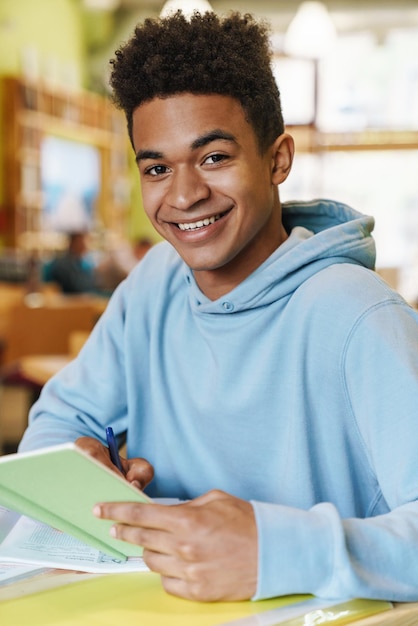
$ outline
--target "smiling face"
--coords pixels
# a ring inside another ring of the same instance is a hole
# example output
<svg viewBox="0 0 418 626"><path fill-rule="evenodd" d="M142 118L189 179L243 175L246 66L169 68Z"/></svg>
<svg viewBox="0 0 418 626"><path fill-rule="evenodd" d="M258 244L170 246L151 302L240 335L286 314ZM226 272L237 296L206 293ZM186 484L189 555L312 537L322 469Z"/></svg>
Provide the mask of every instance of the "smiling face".
<svg viewBox="0 0 418 626"><path fill-rule="evenodd" d="M133 140L140 176L144 208L155 229L174 246L187 265L192 269L200 289L210 298L214 299L231 290L260 265L287 237L281 222L281 209L277 187L287 176L291 166L293 151L293 142L287 134L282 135L261 155L255 133L249 123L239 102L228 96L182 94L163 99L157 98L143 104L135 110L133 117Z"/></svg>

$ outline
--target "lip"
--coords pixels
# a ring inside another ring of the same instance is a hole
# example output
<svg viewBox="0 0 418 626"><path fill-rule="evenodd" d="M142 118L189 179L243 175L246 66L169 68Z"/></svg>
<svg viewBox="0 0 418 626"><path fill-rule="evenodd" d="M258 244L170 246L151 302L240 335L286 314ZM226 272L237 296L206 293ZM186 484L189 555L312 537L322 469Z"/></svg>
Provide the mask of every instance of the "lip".
<svg viewBox="0 0 418 626"><path fill-rule="evenodd" d="M210 216L193 218L186 217L180 222L169 222L171 228L177 238L182 240L193 241L199 240L213 235L216 232L222 227L226 219L231 214L232 206L230 208L224 211L213 213ZM192 223L199 222L214 216L215 215L221 215L215 222L193 229L181 230L178 224Z"/></svg>

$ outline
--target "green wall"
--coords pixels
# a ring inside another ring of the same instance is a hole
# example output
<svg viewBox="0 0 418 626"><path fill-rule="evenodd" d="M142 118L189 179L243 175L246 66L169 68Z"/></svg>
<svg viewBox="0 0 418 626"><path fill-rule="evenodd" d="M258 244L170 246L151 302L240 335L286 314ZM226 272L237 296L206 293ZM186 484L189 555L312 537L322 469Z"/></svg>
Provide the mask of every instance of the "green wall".
<svg viewBox="0 0 418 626"><path fill-rule="evenodd" d="M84 12L81 5L81 0L0 0L0 76L9 75L18 76L23 74L24 67L29 65L25 59L30 58L29 69L34 66L38 68L38 72L41 80L54 80L59 84L71 84L85 88L90 84L88 72L88 54L86 36L91 37L91 31L95 22L98 30L102 29L102 36L104 27L107 23L104 15L99 13L95 16ZM143 212L137 173L133 164L132 169L133 184L132 209L130 219L129 236L133 238L142 235L154 236L154 232ZM4 199L3 169L0 168L0 209ZM2 144L0 140L0 163L2 163ZM3 121L0 117L0 136L1 138Z"/></svg>
<svg viewBox="0 0 418 626"><path fill-rule="evenodd" d="M62 73L65 77L70 66L80 87L85 83L84 69L85 65L85 52L80 4L78 0L0 0L0 74L19 75L22 70L22 57L25 50L32 49L38 57L40 74L47 74L51 72L51 67L58 67L58 72L62 69Z"/></svg>

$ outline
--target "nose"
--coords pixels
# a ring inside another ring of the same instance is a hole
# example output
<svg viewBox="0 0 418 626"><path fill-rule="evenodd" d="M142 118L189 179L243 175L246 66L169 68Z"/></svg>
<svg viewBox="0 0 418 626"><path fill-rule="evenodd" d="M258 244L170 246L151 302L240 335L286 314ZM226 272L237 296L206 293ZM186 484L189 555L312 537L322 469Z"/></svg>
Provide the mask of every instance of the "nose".
<svg viewBox="0 0 418 626"><path fill-rule="evenodd" d="M190 208L200 201L208 199L210 195L210 187L196 169L192 167L183 167L173 172L170 178L170 183L166 195L166 202L174 208L185 210Z"/></svg>

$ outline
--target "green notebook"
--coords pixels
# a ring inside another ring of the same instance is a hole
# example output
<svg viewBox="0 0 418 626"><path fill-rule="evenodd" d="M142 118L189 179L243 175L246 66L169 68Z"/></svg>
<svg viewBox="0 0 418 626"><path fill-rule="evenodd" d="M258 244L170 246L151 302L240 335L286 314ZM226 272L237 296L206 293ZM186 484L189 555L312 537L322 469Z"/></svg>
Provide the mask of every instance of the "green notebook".
<svg viewBox="0 0 418 626"><path fill-rule="evenodd" d="M116 501L153 502L150 498L72 443L68 443L25 453L10 454L0 458L0 505L45 523L75 537L109 555L121 559L142 554L141 547L111 537L109 531L113 521L97 519L92 512L93 507L97 502Z"/></svg>

